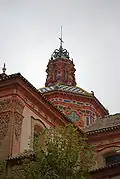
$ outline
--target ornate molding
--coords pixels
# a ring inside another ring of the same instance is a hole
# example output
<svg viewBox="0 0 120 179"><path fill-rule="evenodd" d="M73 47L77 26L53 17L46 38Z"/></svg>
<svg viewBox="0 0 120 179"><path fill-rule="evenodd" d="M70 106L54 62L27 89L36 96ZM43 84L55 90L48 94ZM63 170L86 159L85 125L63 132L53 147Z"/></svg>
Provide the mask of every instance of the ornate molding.
<svg viewBox="0 0 120 179"><path fill-rule="evenodd" d="M11 110L12 108L11 99L12 98L0 101L0 113Z"/></svg>
<svg viewBox="0 0 120 179"><path fill-rule="evenodd" d="M0 116L0 141L3 141L4 139L7 134L10 120L10 112L4 112L6 113L1 113Z"/></svg>
<svg viewBox="0 0 120 179"><path fill-rule="evenodd" d="M109 139L108 137L108 140L103 140L98 142L92 143L94 146L101 148L105 147L107 145L113 145L114 143L114 146L116 142L117 144L120 143L120 139L119 138L115 138Z"/></svg>
<svg viewBox="0 0 120 179"><path fill-rule="evenodd" d="M69 53L65 48L64 50L61 46L59 49L55 49L52 55L51 60L55 60L57 58L69 59Z"/></svg>
<svg viewBox="0 0 120 179"><path fill-rule="evenodd" d="M7 99L0 101L0 113L7 111L11 111L14 106L15 110L15 111L20 112L18 113L22 114L24 107L24 103L20 100L16 98L14 99L15 98L11 98Z"/></svg>
<svg viewBox="0 0 120 179"><path fill-rule="evenodd" d="M18 99L17 96L12 96L12 97L4 99L5 100L1 99L0 102L0 143L1 147L3 146L3 149L1 150L7 150L6 153L7 156L9 152L8 149L4 149L4 145L3 145L1 145L5 143L5 146L11 147L10 152L16 153L16 151L19 152L20 144L20 139L22 126L23 116L22 116L24 108L24 102L23 104L22 100Z"/></svg>
<svg viewBox="0 0 120 179"><path fill-rule="evenodd" d="M16 111L21 114L23 113L24 105L24 103L20 100L18 98L16 99L15 100L15 111Z"/></svg>
<svg viewBox="0 0 120 179"><path fill-rule="evenodd" d="M15 136L16 140L19 140L20 139L21 131L22 128L23 116L22 116L17 113L15 113L15 127L14 125L15 129Z"/></svg>

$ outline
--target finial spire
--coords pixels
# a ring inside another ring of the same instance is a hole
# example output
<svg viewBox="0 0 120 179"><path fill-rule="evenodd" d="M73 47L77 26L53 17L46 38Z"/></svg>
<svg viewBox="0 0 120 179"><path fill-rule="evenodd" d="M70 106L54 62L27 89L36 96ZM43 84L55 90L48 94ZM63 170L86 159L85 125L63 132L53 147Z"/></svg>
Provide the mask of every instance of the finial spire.
<svg viewBox="0 0 120 179"><path fill-rule="evenodd" d="M5 64L4 62L4 65L2 69L3 73L4 75L6 70Z"/></svg>
<svg viewBox="0 0 120 179"><path fill-rule="evenodd" d="M60 42L60 48L62 48L62 43L64 43L62 39L62 25L61 27L61 37L59 38Z"/></svg>
<svg viewBox="0 0 120 179"><path fill-rule="evenodd" d="M57 59L58 58L69 59L69 52L65 49L63 49L62 44L63 43L64 43L62 39L62 25L61 27L61 37L59 38L60 42L60 46L59 49L55 49L52 55L51 60Z"/></svg>

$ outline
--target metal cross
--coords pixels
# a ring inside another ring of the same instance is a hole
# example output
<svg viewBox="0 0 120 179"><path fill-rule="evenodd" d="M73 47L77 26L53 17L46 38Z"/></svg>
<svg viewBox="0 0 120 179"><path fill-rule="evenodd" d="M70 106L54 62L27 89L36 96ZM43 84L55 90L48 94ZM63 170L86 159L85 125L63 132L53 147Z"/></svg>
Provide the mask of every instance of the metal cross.
<svg viewBox="0 0 120 179"><path fill-rule="evenodd" d="M62 43L64 43L62 39L62 25L61 27L61 37L59 38L60 42L60 47L62 47Z"/></svg>

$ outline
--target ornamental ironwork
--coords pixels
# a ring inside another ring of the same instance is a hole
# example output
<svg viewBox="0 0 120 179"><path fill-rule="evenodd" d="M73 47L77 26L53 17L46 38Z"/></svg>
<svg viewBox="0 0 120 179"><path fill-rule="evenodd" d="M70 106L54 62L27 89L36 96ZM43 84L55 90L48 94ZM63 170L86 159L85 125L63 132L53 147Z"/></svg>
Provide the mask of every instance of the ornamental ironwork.
<svg viewBox="0 0 120 179"><path fill-rule="evenodd" d="M63 58L67 59L65 58L69 59L69 52L65 49L61 48L63 47L61 45L59 49L55 49L51 57L51 61L53 58L53 60L57 58Z"/></svg>

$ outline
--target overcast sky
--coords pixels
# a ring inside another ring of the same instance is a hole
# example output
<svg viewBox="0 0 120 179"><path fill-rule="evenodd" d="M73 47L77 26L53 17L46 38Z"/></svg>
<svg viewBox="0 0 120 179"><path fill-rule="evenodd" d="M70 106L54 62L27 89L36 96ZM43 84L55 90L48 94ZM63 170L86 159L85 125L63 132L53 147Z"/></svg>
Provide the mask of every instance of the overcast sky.
<svg viewBox="0 0 120 179"><path fill-rule="evenodd" d="M7 74L11 74L19 72L33 84L37 88L43 87L45 82L46 76L45 70L49 59L54 49L59 48L60 25L63 25L63 38L64 42L63 47L67 49L74 61L76 69L76 77L77 85L89 91L93 90L96 96L107 109L112 113L120 112L120 0L0 0L0 67L2 68L4 62L6 63L7 69Z"/></svg>

